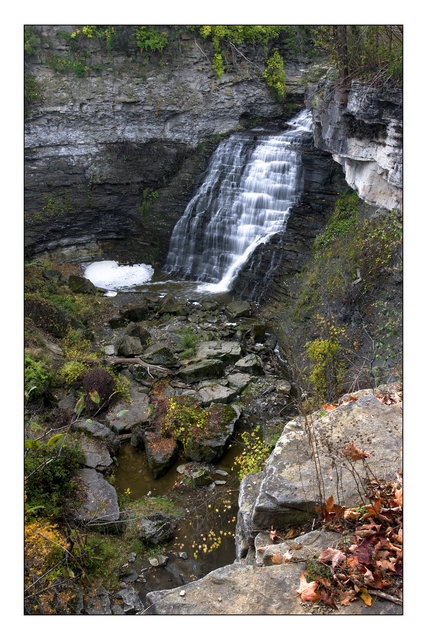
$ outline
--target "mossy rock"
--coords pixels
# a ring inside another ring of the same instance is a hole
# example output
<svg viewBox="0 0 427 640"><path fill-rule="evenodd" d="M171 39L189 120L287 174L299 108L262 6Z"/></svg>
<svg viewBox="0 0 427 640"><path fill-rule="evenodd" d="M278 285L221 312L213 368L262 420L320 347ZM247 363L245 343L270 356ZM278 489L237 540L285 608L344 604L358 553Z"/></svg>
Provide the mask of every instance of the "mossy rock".
<svg viewBox="0 0 427 640"><path fill-rule="evenodd" d="M61 338L65 337L67 332L70 327L77 327L81 324L55 305L33 294L29 294L25 297L24 306L24 313L26 317L30 318L37 327L47 332L56 337Z"/></svg>
<svg viewBox="0 0 427 640"><path fill-rule="evenodd" d="M227 448L229 440L233 434L235 425L240 415L240 409L236 406L217 403L211 406L209 410L207 424L201 429L199 434L192 434L188 440L184 443L184 454L187 459L198 462L205 462L210 463L221 458Z"/></svg>

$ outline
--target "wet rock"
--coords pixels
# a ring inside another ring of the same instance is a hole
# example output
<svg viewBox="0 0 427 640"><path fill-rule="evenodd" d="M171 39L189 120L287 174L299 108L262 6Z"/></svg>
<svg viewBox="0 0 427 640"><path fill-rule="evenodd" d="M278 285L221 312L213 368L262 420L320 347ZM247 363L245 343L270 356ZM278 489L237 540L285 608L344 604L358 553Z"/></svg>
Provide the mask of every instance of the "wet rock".
<svg viewBox="0 0 427 640"><path fill-rule="evenodd" d="M73 507L70 511L71 517L78 523L83 525L96 527L97 531L106 529L114 531L120 530L121 526L119 524L120 515L118 501L116 491L114 487L106 481L102 474L92 469L80 469L75 476L79 498L78 506Z"/></svg>
<svg viewBox="0 0 427 640"><path fill-rule="evenodd" d="M178 452L178 448L177 444L173 438L164 438L159 434L154 432L146 431L143 436L143 439L147 457L147 461L151 472L154 478L159 478L167 472L171 466Z"/></svg>
<svg viewBox="0 0 427 640"><path fill-rule="evenodd" d="M151 558L149 560L150 565L154 567L165 567L168 562L169 558L166 556L162 554L159 555Z"/></svg>
<svg viewBox="0 0 427 640"><path fill-rule="evenodd" d="M70 288L74 293L93 294L97 292L97 289L93 283L89 280L81 276L77 275L70 275L68 279L68 284Z"/></svg>
<svg viewBox="0 0 427 640"><path fill-rule="evenodd" d="M264 370L262 364L261 358L255 354L249 354L235 363L235 367L246 373L257 375L264 375Z"/></svg>
<svg viewBox="0 0 427 640"><path fill-rule="evenodd" d="M150 334L141 322L130 322L122 334L125 335L138 338L140 341L141 345L146 345L151 338Z"/></svg>
<svg viewBox="0 0 427 640"><path fill-rule="evenodd" d="M184 382L190 383L222 376L224 372L224 364L221 360L215 359L207 359L187 366L180 370L178 375Z"/></svg>
<svg viewBox="0 0 427 640"><path fill-rule="evenodd" d="M172 538L176 527L176 522L166 514L161 513L157 513L152 515L139 518L137 525L138 535L143 542L151 545L155 545L166 542Z"/></svg>
<svg viewBox="0 0 427 640"><path fill-rule="evenodd" d="M180 361L177 357L168 346L164 344L159 342L152 345L143 353L143 359L151 364L162 366L169 368L173 368L180 365Z"/></svg>
<svg viewBox="0 0 427 640"><path fill-rule="evenodd" d="M167 294L163 299L159 305L159 314L171 314L175 315L184 316L188 314L190 310L187 303L177 298L171 294Z"/></svg>
<svg viewBox="0 0 427 640"><path fill-rule="evenodd" d="M251 374L247 373L239 372L235 372L237 373L230 374L227 378L229 385L237 390L238 394L242 392L251 380Z"/></svg>

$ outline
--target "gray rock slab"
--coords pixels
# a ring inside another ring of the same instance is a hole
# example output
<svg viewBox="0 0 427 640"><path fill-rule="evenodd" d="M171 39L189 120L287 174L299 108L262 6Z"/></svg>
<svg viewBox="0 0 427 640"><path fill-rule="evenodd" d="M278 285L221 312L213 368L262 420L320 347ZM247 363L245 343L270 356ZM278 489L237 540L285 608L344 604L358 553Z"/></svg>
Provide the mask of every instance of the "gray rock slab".
<svg viewBox="0 0 427 640"><path fill-rule="evenodd" d="M322 481L322 489L325 499L332 495L336 504L355 507L363 502L364 479L373 476L392 479L402 466L402 410L401 403L388 406L382 403L372 394L367 394L356 401L343 404L323 416L308 418L312 432L316 437L317 462ZM300 419L287 423L264 469L264 476L254 505L253 518L253 528L259 530L273 525L278 529L290 524L307 522L320 502L319 485L308 436ZM355 461L348 458L342 451L352 443L359 449L371 453L370 457Z"/></svg>
<svg viewBox="0 0 427 640"><path fill-rule="evenodd" d="M230 363L235 362L241 358L241 345L236 341L208 341L200 343L194 360L219 359L226 363Z"/></svg>
<svg viewBox="0 0 427 640"><path fill-rule="evenodd" d="M107 413L105 420L115 432L119 433L132 431L132 429L147 422L150 414L149 405L149 398L147 394L136 388L131 389L131 397L130 402L123 402L116 405Z"/></svg>
<svg viewBox="0 0 427 640"><path fill-rule="evenodd" d="M120 517L119 508L116 491L114 487L106 481L102 474L93 469L82 469L77 472L75 478L78 486L79 502L78 506L73 508L72 517L81 524L95 526L100 525L107 526L116 524Z"/></svg>
<svg viewBox="0 0 427 640"><path fill-rule="evenodd" d="M315 554L328 547L334 548L342 539L342 534L331 531L318 531L316 530L297 537L293 539L276 544L272 544L269 534L265 532L260 533L255 537L256 564L260 566L271 566L273 563L272 559L275 554L283 555L286 553L291 553L293 562L309 562L315 555ZM295 547L301 547L296 550Z"/></svg>
<svg viewBox="0 0 427 640"><path fill-rule="evenodd" d="M187 383L197 382L206 379L221 377L224 373L224 364L221 360L215 359L206 359L189 365L180 370L178 376Z"/></svg>
<svg viewBox="0 0 427 640"><path fill-rule="evenodd" d="M106 442L113 453L117 453L120 447L120 442L118 438L110 428L99 422L91 419L83 420L83 419L75 422L70 428L74 431L79 431Z"/></svg>
<svg viewBox="0 0 427 640"><path fill-rule="evenodd" d="M113 464L113 460L111 457L106 443L98 439L82 435L79 440L79 444L82 452L85 458L85 466L95 469L100 472L104 472Z"/></svg>
<svg viewBox="0 0 427 640"><path fill-rule="evenodd" d="M249 373L238 372L230 374L228 377L227 375L228 384L232 387L237 389L239 393L244 390L244 388L248 385L252 378L252 377Z"/></svg>
<svg viewBox="0 0 427 640"><path fill-rule="evenodd" d="M200 400L200 404L203 406L209 406L212 402L227 403L231 402L238 396L238 390L224 386L220 384L212 383L212 384L206 385L198 389L198 396Z"/></svg>
<svg viewBox="0 0 427 640"><path fill-rule="evenodd" d="M147 594L147 606L151 606L154 614L161 615L305 615L320 612L320 608L310 603L302 603L297 595L301 573L306 569L304 561L265 567L257 567L239 562L212 571L201 579L170 590L156 591ZM371 607L366 607L360 600L347 607L340 607L339 613L350 614L401 614L401 608L390 602L375 601ZM330 615L331 608L321 611Z"/></svg>
<svg viewBox="0 0 427 640"><path fill-rule="evenodd" d="M261 359L258 355L254 354L250 354L240 359L235 363L235 367L246 373L257 375L263 375L264 371Z"/></svg>

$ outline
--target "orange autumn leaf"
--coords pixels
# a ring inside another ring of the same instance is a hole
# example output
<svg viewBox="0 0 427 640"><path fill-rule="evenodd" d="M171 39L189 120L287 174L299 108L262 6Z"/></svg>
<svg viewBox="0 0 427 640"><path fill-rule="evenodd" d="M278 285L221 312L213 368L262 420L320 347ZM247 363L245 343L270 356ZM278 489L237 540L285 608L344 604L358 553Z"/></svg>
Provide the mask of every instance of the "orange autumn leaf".
<svg viewBox="0 0 427 640"><path fill-rule="evenodd" d="M300 578L300 584L299 588L297 592L301 597L302 602L312 602L316 601L320 598L320 594L315 592L318 586L317 582L313 581L308 583L302 571Z"/></svg>
<svg viewBox="0 0 427 640"><path fill-rule="evenodd" d="M331 512L333 510L334 504L334 499L332 495L326 500L325 504L325 508L327 512Z"/></svg>
<svg viewBox="0 0 427 640"><path fill-rule="evenodd" d="M338 405L336 404L330 403L332 404L326 404L321 407L324 411L331 411L335 409Z"/></svg>
<svg viewBox="0 0 427 640"><path fill-rule="evenodd" d="M352 444L347 444L342 451L342 452L346 457L352 459L350 460L357 461L363 459L370 456L370 453L362 450L355 447L354 442L350 443Z"/></svg>
<svg viewBox="0 0 427 640"><path fill-rule="evenodd" d="M396 489L395 492L395 499L397 504L401 509L403 505L403 490L401 489Z"/></svg>

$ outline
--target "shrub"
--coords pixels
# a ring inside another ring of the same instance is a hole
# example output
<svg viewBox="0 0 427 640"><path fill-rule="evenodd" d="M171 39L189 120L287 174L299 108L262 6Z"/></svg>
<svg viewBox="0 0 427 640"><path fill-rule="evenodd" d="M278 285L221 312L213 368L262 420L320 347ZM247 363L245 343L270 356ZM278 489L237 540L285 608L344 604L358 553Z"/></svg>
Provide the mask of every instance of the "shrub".
<svg viewBox="0 0 427 640"><path fill-rule="evenodd" d="M58 374L67 384L72 384L82 379L89 366L81 362L74 360L72 360L67 362L59 369Z"/></svg>
<svg viewBox="0 0 427 640"><path fill-rule="evenodd" d="M36 294L26 294L24 302L24 314L31 319L37 327L46 331L56 337L62 338L66 335L67 331L70 326L71 320L67 313L60 309L50 302L41 298Z"/></svg>
<svg viewBox="0 0 427 640"><path fill-rule="evenodd" d="M77 470L84 462L84 458L76 443L64 443L62 438L52 444L37 442L38 446L27 450L25 459L24 468L26 479L26 500L28 507L43 507L45 515L56 518L61 518L63 508L72 488L71 481L73 476Z"/></svg>
<svg viewBox="0 0 427 640"><path fill-rule="evenodd" d="M96 368L88 371L84 377L83 382L83 387L87 394L86 401L86 406L90 409L108 402L115 389L115 381L112 375L105 368Z"/></svg>
<svg viewBox="0 0 427 640"><path fill-rule="evenodd" d="M321 401L331 401L340 393L342 384L344 380L345 365L342 358L344 349L340 342L340 338L345 337L345 330L341 328L337 328L329 323L328 330L329 336L323 339L317 338L305 344L306 354L311 362L311 372L309 378L314 387L315 393Z"/></svg>
<svg viewBox="0 0 427 640"><path fill-rule="evenodd" d="M41 361L36 359L28 354L26 354L24 358L24 383L25 395L27 399L34 399L43 396L46 391L47 390L52 377L51 372L47 364Z"/></svg>
<svg viewBox="0 0 427 640"><path fill-rule="evenodd" d="M274 89L279 100L281 101L284 99L286 91L285 78L284 62L277 49L275 49L272 55L266 60L266 68L263 73L263 77L266 81L268 85Z"/></svg>
<svg viewBox="0 0 427 640"><path fill-rule="evenodd" d="M167 408L161 429L162 436L171 437L182 442L185 448L190 438L197 436L197 434L202 432L208 421L208 410L200 407L192 398L185 397L179 398L170 398L167 402Z"/></svg>

